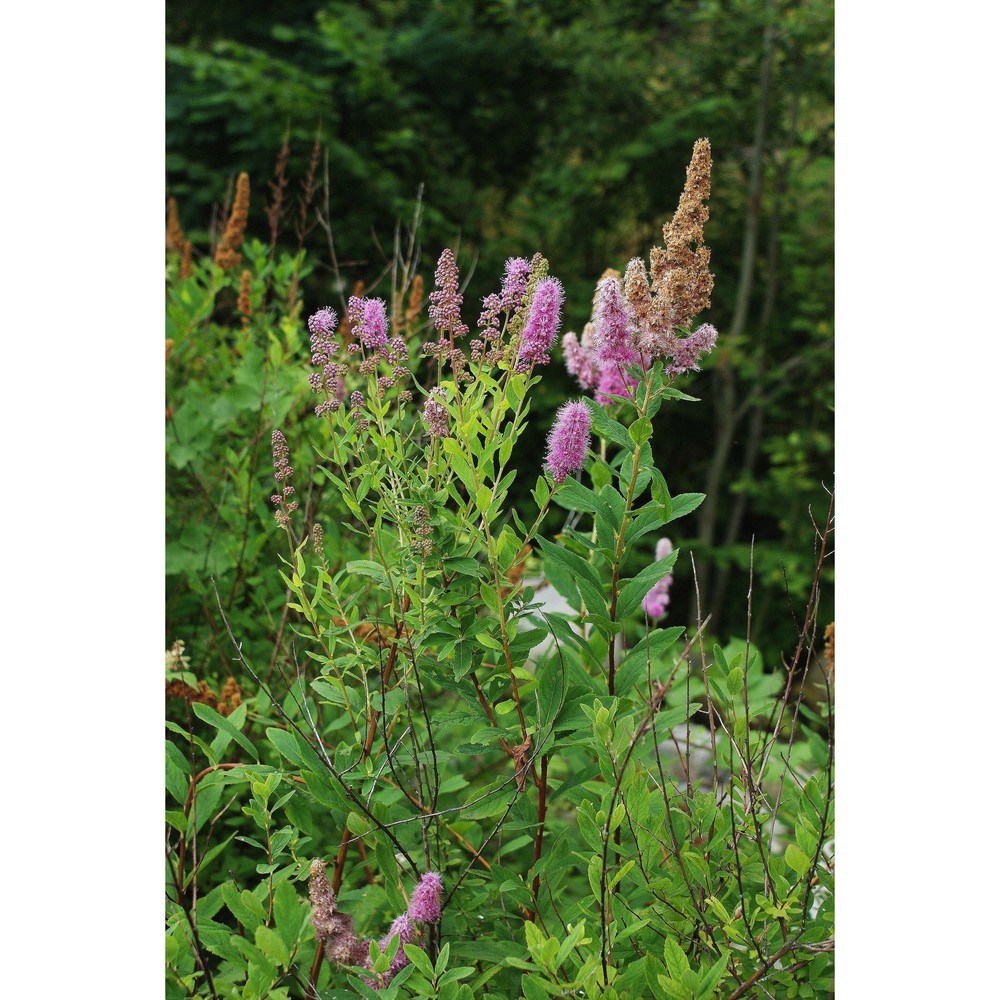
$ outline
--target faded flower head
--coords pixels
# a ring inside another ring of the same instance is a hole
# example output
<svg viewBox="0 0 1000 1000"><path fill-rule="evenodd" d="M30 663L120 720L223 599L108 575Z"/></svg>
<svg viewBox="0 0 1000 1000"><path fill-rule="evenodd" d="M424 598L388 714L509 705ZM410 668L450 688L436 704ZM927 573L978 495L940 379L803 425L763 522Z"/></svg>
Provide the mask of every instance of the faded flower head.
<svg viewBox="0 0 1000 1000"><path fill-rule="evenodd" d="M440 255L435 275L436 290L430 294L429 315L435 328L442 336L449 333L453 336L461 336L468 333L468 327L462 323L460 314L463 298L459 291L459 272L453 251L446 248Z"/></svg>
<svg viewBox="0 0 1000 1000"><path fill-rule="evenodd" d="M549 354L555 339L560 323L560 312L564 298L563 287L557 278L546 277L539 281L530 304L527 321L522 336L518 358L530 364L547 364L550 360Z"/></svg>
<svg viewBox="0 0 1000 1000"><path fill-rule="evenodd" d="M244 269L241 274L240 286L237 303L237 309L243 316L248 318L252 313L251 286L251 281L252 277L249 270Z"/></svg>
<svg viewBox="0 0 1000 1000"><path fill-rule="evenodd" d="M707 205L711 188L711 149L707 139L700 139L695 144L684 187L675 215L663 228L665 249L650 254L654 280L656 321L662 334L668 333L678 326L687 326L696 315L711 305L711 295L714 285L714 277L708 269L711 253L704 243L703 227L709 216Z"/></svg>
<svg viewBox="0 0 1000 1000"><path fill-rule="evenodd" d="M183 249L185 238L179 219L177 204L175 198L169 196L167 204L166 248L175 252L180 253Z"/></svg>
<svg viewBox="0 0 1000 1000"><path fill-rule="evenodd" d="M703 354L710 353L716 344L718 332L712 324L703 324L686 338L671 336L671 347L669 352L672 356L672 364L667 366L667 371L674 374L678 374L693 370L697 372L700 368L699 362Z"/></svg>
<svg viewBox="0 0 1000 1000"><path fill-rule="evenodd" d="M431 438L440 438L450 436L448 411L441 401L445 394L443 388L437 387L432 390L425 403L423 410L423 417L428 429L428 433Z"/></svg>
<svg viewBox="0 0 1000 1000"><path fill-rule="evenodd" d="M527 289L531 264L526 258L509 258L506 262L504 279L501 291L501 305L503 309L510 311L518 309L523 303L524 296Z"/></svg>
<svg viewBox="0 0 1000 1000"><path fill-rule="evenodd" d="M556 483L562 483L570 473L575 473L581 469L590 443L591 415L587 403L570 401L564 404L560 409L548 438L548 448L544 466L552 475Z"/></svg>
<svg viewBox="0 0 1000 1000"><path fill-rule="evenodd" d="M289 525L289 515L298 509L298 502L290 499L294 496L295 491L293 485L284 482L295 472L289 463L289 450L285 437L277 428L272 431L272 448L274 471L274 477L279 489L277 493L271 496L271 501L276 506L275 518L279 526L287 529Z"/></svg>
<svg viewBox="0 0 1000 1000"><path fill-rule="evenodd" d="M189 669L190 665L190 657L184 653L184 640L176 640L170 649L166 651L165 660L165 667L167 672L181 672Z"/></svg>

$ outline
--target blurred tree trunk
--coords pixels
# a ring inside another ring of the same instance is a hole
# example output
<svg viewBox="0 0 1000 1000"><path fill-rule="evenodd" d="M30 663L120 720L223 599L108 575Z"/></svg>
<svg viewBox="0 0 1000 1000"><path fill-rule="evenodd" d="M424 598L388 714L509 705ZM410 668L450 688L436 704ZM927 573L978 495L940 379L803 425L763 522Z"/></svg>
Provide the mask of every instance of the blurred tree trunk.
<svg viewBox="0 0 1000 1000"><path fill-rule="evenodd" d="M739 478L744 480L751 475L755 466L762 438L767 401L762 391L767 381L768 367L770 360L766 340L773 319L777 296L779 239L783 226L785 201L792 158L786 156L776 173L767 247L765 271L767 278L759 325L761 340L757 353L756 373L753 390L747 401L751 413ZM745 488L735 496L722 541L724 547L732 546L739 537L748 502L749 491ZM718 571L710 605L716 612L723 607L732 564L727 562ZM796 143L801 92L797 87L792 96L792 107L787 134L786 149L792 148ZM793 71L792 78L798 80L798 74Z"/></svg>
<svg viewBox="0 0 1000 1000"><path fill-rule="evenodd" d="M762 187L774 53L774 32L771 0L765 3L758 110L753 143L750 153L747 214L742 247L740 272L733 318L728 328L720 333L737 346L745 330L751 297L760 225ZM733 445L740 415L736 403L737 371L723 348L714 379L715 445L705 482L706 498L698 512L698 535L699 551L705 552L715 543L720 494L724 486L724 475ZM711 593L712 565L704 559L699 569L699 590L707 596ZM693 598L690 618L693 622L697 614ZM719 609L702 607L702 618L709 611ZM716 627L720 624L719 616L714 615Z"/></svg>

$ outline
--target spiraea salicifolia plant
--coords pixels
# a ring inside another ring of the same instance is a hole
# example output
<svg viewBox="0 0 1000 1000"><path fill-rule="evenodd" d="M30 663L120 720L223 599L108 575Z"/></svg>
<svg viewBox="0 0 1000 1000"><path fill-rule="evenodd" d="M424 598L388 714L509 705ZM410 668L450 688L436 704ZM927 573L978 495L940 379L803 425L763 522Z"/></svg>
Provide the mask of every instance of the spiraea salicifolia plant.
<svg viewBox="0 0 1000 1000"><path fill-rule="evenodd" d="M564 294L545 257L513 258L472 328L454 253L440 254L423 335L397 332L381 299L356 295L348 303L346 331L332 308L309 318L314 418L326 429L318 472L333 488L347 516L308 525L294 503L309 475L287 461L295 427L274 429L275 526L287 539L284 575L297 636L289 652L295 680L286 692L266 683L257 666L243 662L271 698L274 724L265 732L281 766L255 768L257 813L272 824L278 787L291 825L278 846L292 856L283 869L273 857L271 825L261 882L224 899L237 920L254 911L255 949L232 939L230 953L245 952L273 976L269 986L312 996L683 998L827 995L831 972L832 723L801 705L796 680L813 646L808 627L786 677L766 671L749 642L704 650L704 628L663 627L677 554L665 527L697 507L701 494L672 492L651 456L650 438L669 419L663 405L693 401L676 385L716 343L714 327L694 324L713 289L704 237L711 162L708 141L697 142L680 204L647 268L638 259L598 280L590 324L562 338L563 360L585 395L564 402L549 431L546 452L511 466L516 444L531 420L531 398L557 353ZM293 956L311 933L287 894L292 880L307 880L315 950L296 968ZM507 501L514 476L537 475L529 517ZM544 529L557 507L566 517L555 535ZM806 719L815 726L808 740L796 737ZM264 996L262 973L247 995Z"/></svg>

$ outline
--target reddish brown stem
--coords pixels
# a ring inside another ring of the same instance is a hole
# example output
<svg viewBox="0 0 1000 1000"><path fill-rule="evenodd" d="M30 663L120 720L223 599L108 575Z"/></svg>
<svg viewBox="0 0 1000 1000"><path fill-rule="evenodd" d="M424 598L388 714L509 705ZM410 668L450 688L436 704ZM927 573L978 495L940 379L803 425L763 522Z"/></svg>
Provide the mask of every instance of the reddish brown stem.
<svg viewBox="0 0 1000 1000"><path fill-rule="evenodd" d="M548 755L542 755L541 762L539 785L539 796L537 820L538 824L535 835L534 856L534 863L536 867L542 857L543 836L547 805L547 775ZM536 909L538 905L537 901L540 887L540 874L536 872L533 879L532 891Z"/></svg>

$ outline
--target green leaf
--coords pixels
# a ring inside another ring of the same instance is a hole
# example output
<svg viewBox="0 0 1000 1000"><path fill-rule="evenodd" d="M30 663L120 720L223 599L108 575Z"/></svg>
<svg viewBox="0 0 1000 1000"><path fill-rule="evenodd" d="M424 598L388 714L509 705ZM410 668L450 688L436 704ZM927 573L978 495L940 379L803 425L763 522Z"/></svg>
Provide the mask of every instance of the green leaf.
<svg viewBox="0 0 1000 1000"><path fill-rule="evenodd" d="M444 451L449 455L448 465L456 472L470 496L475 496L476 490L475 477L467 459L459 444L452 438L443 438Z"/></svg>
<svg viewBox="0 0 1000 1000"><path fill-rule="evenodd" d="M686 969L681 976L681 982L692 994L699 988L699 979L696 973L690 969Z"/></svg>
<svg viewBox="0 0 1000 1000"><path fill-rule="evenodd" d="M641 416L637 420L633 422L629 429L629 435L632 441L638 446L646 442L652 435L652 424L649 418L645 416Z"/></svg>
<svg viewBox="0 0 1000 1000"><path fill-rule="evenodd" d="M668 522L673 521L698 508L705 498L705 494L699 493L685 493L671 498L671 511L670 515L667 519Z"/></svg>
<svg viewBox="0 0 1000 1000"><path fill-rule="evenodd" d="M260 926L256 928L254 940L258 947L269 960L280 966L287 966L289 959L289 951L283 940L275 930L265 926Z"/></svg>
<svg viewBox="0 0 1000 1000"><path fill-rule="evenodd" d="M517 793L512 771L511 774L499 779L485 789L477 789L470 797L461 812L462 819L482 819L492 817L503 813L510 803L512 795Z"/></svg>
<svg viewBox="0 0 1000 1000"><path fill-rule="evenodd" d="M629 449L631 445L628 430L621 424L611 418L603 407L593 399L588 397L585 401L591 410L592 426L592 431L597 435L613 442L623 448Z"/></svg>
<svg viewBox="0 0 1000 1000"><path fill-rule="evenodd" d="M479 487L475 495L475 500L477 509L481 515L485 514L489 509L492 498L492 491L484 484Z"/></svg>
<svg viewBox="0 0 1000 1000"><path fill-rule="evenodd" d="M299 898L291 882L286 879L276 886L274 892L274 920L276 928L286 946L291 949L301 932L304 920L305 908L300 905Z"/></svg>
<svg viewBox="0 0 1000 1000"><path fill-rule="evenodd" d="M696 994L698 1000L706 1000L713 995L725 971L729 956L729 951L724 949L719 959L707 970L702 972Z"/></svg>
<svg viewBox="0 0 1000 1000"><path fill-rule="evenodd" d="M617 608L618 620L623 620L639 607L643 598L658 581L669 574L678 556L676 550L665 558L656 561L644 569L635 577L624 583L619 593Z"/></svg>
<svg viewBox="0 0 1000 1000"><path fill-rule="evenodd" d="M537 540L544 555L547 574L550 563L556 563L568 570L590 614L605 616L607 609L602 584L593 566L578 555L541 537Z"/></svg>
<svg viewBox="0 0 1000 1000"><path fill-rule="evenodd" d="M265 730L267 738L283 756L293 764L301 766L302 762L295 738L292 734L285 730L272 727Z"/></svg>
<svg viewBox="0 0 1000 1000"><path fill-rule="evenodd" d="M558 505L568 510L577 510L592 513L603 507L597 494L574 478L567 478L564 482L556 487L553 498Z"/></svg>
<svg viewBox="0 0 1000 1000"><path fill-rule="evenodd" d="M447 968L450 956L450 943L446 943L441 950L435 965L435 975L440 976Z"/></svg>
<svg viewBox="0 0 1000 1000"><path fill-rule="evenodd" d="M388 586L388 579L384 567L378 563L371 560L354 560L346 563L345 569L348 574L366 576L376 580L384 586Z"/></svg>
<svg viewBox="0 0 1000 1000"><path fill-rule="evenodd" d="M644 691L648 665L650 674L655 678L662 660L668 651L684 633L682 625L669 628L649 630L648 636L638 641L628 652L619 665L616 674L616 691L621 695L626 695L636 683Z"/></svg>
<svg viewBox="0 0 1000 1000"><path fill-rule="evenodd" d="M233 739L248 753L252 756L255 761L259 761L259 757L253 745L233 724L229 719L223 716L206 704L192 702L192 708L198 717Z"/></svg>
<svg viewBox="0 0 1000 1000"><path fill-rule="evenodd" d="M424 974L428 979L434 979L434 968L427 954L419 946L412 944L404 944L403 947L405 953L420 972Z"/></svg>
<svg viewBox="0 0 1000 1000"><path fill-rule="evenodd" d="M680 980L683 973L690 968L687 956L676 940L671 937L666 937L664 944L664 960L671 978L675 980Z"/></svg>
<svg viewBox="0 0 1000 1000"><path fill-rule="evenodd" d="M797 844L791 842L786 849L784 857L787 865L791 869L800 877L804 875L812 865L812 861Z"/></svg>
<svg viewBox="0 0 1000 1000"><path fill-rule="evenodd" d="M691 1000L691 991L672 979L662 975L658 975L657 979L661 988L670 1000Z"/></svg>
<svg viewBox="0 0 1000 1000"><path fill-rule="evenodd" d="M222 896L226 905L236 919L248 930L254 930L264 921L264 914L263 907L253 894L248 891L241 893L229 880L222 884Z"/></svg>
<svg viewBox="0 0 1000 1000"><path fill-rule="evenodd" d="M521 978L522 993L525 1000L550 1000L549 994L540 986L535 978L525 973Z"/></svg>
<svg viewBox="0 0 1000 1000"><path fill-rule="evenodd" d="M592 482L595 489L599 492L605 487L612 483L613 477L611 470L606 463L600 460L595 460L590 467L590 473Z"/></svg>
<svg viewBox="0 0 1000 1000"><path fill-rule="evenodd" d="M543 476L539 476L536 485L535 489L532 494L540 510L546 505L551 495L551 491L547 479Z"/></svg>

